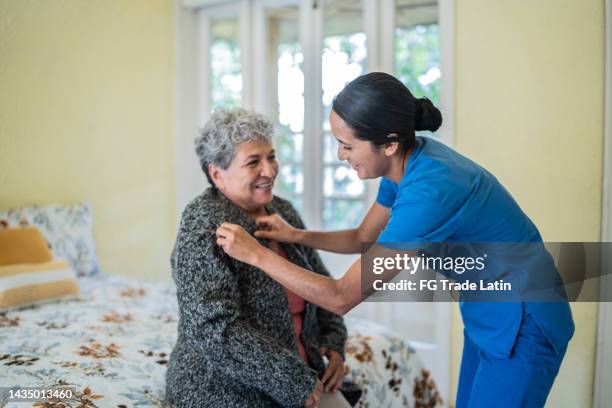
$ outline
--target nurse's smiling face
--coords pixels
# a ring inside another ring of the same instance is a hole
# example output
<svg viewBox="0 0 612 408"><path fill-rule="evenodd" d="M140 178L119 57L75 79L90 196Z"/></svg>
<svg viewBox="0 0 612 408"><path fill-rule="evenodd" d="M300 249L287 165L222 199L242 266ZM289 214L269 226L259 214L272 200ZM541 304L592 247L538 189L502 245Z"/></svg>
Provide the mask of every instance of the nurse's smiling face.
<svg viewBox="0 0 612 408"><path fill-rule="evenodd" d="M330 116L330 122L331 130L338 142L338 158L342 161L347 161L356 172L360 179L371 179L383 176L388 172L390 163L388 147L376 146L369 141L361 140L356 137L354 132L338 114L332 110ZM392 153L397 149L393 149Z"/></svg>

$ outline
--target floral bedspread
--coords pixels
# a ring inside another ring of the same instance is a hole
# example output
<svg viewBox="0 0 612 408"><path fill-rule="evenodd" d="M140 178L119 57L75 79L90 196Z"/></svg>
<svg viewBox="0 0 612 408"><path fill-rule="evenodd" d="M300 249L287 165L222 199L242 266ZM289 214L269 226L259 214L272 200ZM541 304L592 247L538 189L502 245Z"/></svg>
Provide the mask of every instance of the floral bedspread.
<svg viewBox="0 0 612 408"><path fill-rule="evenodd" d="M42 407L164 407L164 379L167 361L176 339L177 305L173 283L157 283L102 274L97 276L80 278L81 295L77 298L0 313L0 387L69 386L76 391L72 398L25 403L7 402L7 391L0 391L0 406L13 407L37 406ZM345 369L348 377L362 386L364 392L359 407L432 407L442 405L435 383L411 347L378 325L362 320L347 318L346 322L350 335L347 345L347 359Z"/></svg>

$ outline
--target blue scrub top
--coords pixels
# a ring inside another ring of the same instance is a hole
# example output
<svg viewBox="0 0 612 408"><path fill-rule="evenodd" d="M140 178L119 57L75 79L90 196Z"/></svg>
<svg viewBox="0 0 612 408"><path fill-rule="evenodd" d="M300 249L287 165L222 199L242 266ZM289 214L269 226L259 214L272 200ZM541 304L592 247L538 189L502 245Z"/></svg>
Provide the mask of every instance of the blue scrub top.
<svg viewBox="0 0 612 408"><path fill-rule="evenodd" d="M443 144L430 138L417 137L415 146L408 160L405 173L399 184L385 178L381 181L377 199L378 203L391 209L389 221L377 240L381 243L398 242L482 242L501 243L543 242L539 231L509 193L493 175L472 161ZM532 315L547 338L558 352L565 348L574 331L571 311L567 302L515 302L497 303L461 302L460 307L466 333L476 345L498 357L509 356L521 323L524 310ZM522 271L527 274L535 271Z"/></svg>

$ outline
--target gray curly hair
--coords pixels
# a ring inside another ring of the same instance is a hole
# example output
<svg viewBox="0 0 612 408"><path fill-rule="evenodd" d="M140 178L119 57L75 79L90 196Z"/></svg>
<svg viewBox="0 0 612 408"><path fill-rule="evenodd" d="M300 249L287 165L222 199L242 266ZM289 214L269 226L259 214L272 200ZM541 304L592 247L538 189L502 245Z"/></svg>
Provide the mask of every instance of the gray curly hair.
<svg viewBox="0 0 612 408"><path fill-rule="evenodd" d="M253 141L263 141L271 144L274 133L274 128L271 122L263 115L241 108L233 108L231 109L219 109L215 110L205 126L199 131L199 135L195 139L195 150L202 168L211 186L215 188L208 171L208 165L213 164L226 170L235 156L238 146L243 143Z"/></svg>

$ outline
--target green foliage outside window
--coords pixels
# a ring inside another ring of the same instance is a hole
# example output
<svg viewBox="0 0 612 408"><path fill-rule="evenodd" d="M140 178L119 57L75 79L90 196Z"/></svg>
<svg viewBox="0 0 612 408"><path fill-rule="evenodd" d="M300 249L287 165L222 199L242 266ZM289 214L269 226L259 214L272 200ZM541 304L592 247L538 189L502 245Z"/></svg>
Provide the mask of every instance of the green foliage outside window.
<svg viewBox="0 0 612 408"><path fill-rule="evenodd" d="M439 105L440 93L440 74L439 29L438 24L420 25L409 28L396 28L395 55L396 75L411 91L417 97L428 97L435 105Z"/></svg>

